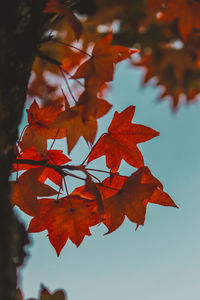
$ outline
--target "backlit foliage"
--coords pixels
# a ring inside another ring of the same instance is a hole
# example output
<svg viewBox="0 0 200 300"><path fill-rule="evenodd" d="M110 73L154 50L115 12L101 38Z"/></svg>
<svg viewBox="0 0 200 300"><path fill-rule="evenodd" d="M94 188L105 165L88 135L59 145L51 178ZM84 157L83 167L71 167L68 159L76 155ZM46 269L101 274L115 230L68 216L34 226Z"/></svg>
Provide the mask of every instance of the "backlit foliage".
<svg viewBox="0 0 200 300"><path fill-rule="evenodd" d="M95 142L98 130L97 120L106 115L112 106L104 97L113 78L116 64L126 59L131 59L133 65L146 67L145 83L154 76L158 76L158 85L162 85L166 88L160 98L170 94L173 99L173 108L177 107L181 93L185 93L189 102L199 93L199 53L195 47L200 28L197 10L200 4L183 0L187 14L179 9L180 1L109 1L111 9L107 10L108 1L97 1L99 8L95 16L79 20L69 7L57 0L49 0L43 14L52 14L52 22L42 38L33 67L28 90L29 99L27 103L27 124L20 135L16 148L16 159L12 170L17 179L12 182L12 204L17 206L25 213L32 217L28 230L31 233L47 230L49 240L58 256L69 238L78 247L86 236L91 236L90 228L101 223L107 227L109 234L117 229L123 222L126 216L137 227L144 224L147 207L149 203L175 207L176 205L167 193L163 191L162 183L154 177L148 167L144 165L144 158L137 145L160 135L157 131L146 126L132 122L136 107L131 106L120 112L115 111L107 132L102 132L100 138ZM81 165L70 159L71 152L76 146L81 136L90 147ZM135 35L133 42L141 48L139 62L134 62L134 56L139 50L116 44L123 33L125 45L128 32ZM46 289L42 289L39 300L65 300L62 290L52 294ZM118 173L122 159L134 168L131 176ZM105 155L105 169L90 168L89 163ZM101 24L107 24L109 31L102 35L97 31L91 31L91 27L96 28ZM122 20L119 30L114 33L115 45L113 41L113 32L110 28L114 20ZM68 180L71 177L77 179L77 188L70 192ZM53 144L60 139L65 140L66 149L56 149ZM173 43L177 40L182 42L183 47L177 50ZM105 176L104 181L97 176L102 172ZM186 81L188 74L196 78ZM49 184L49 180L55 185L53 189ZM128 20L131 15L133 24ZM19 297L24 298L20 290ZM194 19L190 18L194 12Z"/></svg>
<svg viewBox="0 0 200 300"><path fill-rule="evenodd" d="M103 98L108 83L113 80L115 65L121 61L130 57L139 50L112 44L113 35L112 31L96 41L89 53L83 50L80 45L84 43L84 30L80 22L70 9L56 0L52 0L48 3L44 13L53 13L64 16L67 22L56 23L56 30L52 30L44 36L33 67L33 78L30 83L28 93L35 97L27 111L28 125L24 128L16 148L16 161L12 168L16 175L16 180L12 182L12 204L17 206L24 212L32 217L28 231L33 232L48 231L48 239L55 249L58 256L69 238L78 247L86 235L91 235L89 227L102 223L108 228L108 233L114 232L123 222L126 215L137 227L144 224L147 205L151 203L177 207L169 196L164 192L162 184L152 175L148 167L144 165L143 155L138 148L137 144L146 142L160 134L147 126L131 123L136 109L133 105L120 112L115 112L107 131L94 143L98 131L97 120L107 114L113 105ZM81 136L91 147L82 163L77 165L59 149L53 149L55 141L64 138L66 142L68 156L76 145ZM137 170L129 177L123 176L118 172L122 159ZM101 156L105 156L107 169L91 169L88 164ZM78 184L81 180L84 184L69 193L68 180L69 176L77 178ZM62 79L67 88L66 92L59 86ZM51 73L53 77L53 86L47 76L47 72ZM98 173L103 173L106 177L103 181L98 178ZM56 187L52 188L48 183L48 178ZM74 39L79 40L79 47L75 44Z"/></svg>
<svg viewBox="0 0 200 300"><path fill-rule="evenodd" d="M89 16L84 24L88 35L92 38L97 38L100 27L99 24L104 24L108 27L117 22L117 29L114 35L114 42L119 43L131 47L139 47L140 51L139 59L135 60L133 55L132 62L134 66L144 67L146 73L143 79L143 84L151 83L160 87L159 102L165 99L171 102L172 111L176 111L179 108L181 103L195 103L199 96L200 92L200 62L199 58L200 48L200 0L194 0L112 0L108 1L104 0L96 0L97 10L96 14Z"/></svg>

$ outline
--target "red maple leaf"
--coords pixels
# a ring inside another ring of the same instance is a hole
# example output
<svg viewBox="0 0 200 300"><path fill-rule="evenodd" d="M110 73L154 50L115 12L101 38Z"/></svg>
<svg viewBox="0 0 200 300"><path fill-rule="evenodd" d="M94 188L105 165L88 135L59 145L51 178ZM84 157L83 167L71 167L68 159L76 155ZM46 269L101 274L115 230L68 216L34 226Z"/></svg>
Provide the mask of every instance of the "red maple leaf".
<svg viewBox="0 0 200 300"><path fill-rule="evenodd" d="M116 230L123 222L126 216L133 222L137 224L137 227L144 224L146 212L147 204L152 203L167 206L177 207L169 195L163 191L163 186L159 180L152 175L148 167L142 167L130 176L131 177L122 176L117 173L107 178L101 183L97 183L96 186L101 195L104 213L101 219L103 223L107 226L108 230L107 234ZM86 199L96 200L95 194L91 189L87 189L85 185L75 189L73 192L74 196L76 195ZM94 203L92 211L98 213L97 203Z"/></svg>
<svg viewBox="0 0 200 300"><path fill-rule="evenodd" d="M163 188L161 183L151 173L148 167L142 167L125 180L125 182L122 178L121 183L124 181L122 187L117 185L115 181L110 183L110 187L116 187L120 188L120 191L103 200L104 210L103 223L107 226L108 230L107 234L115 231L123 222L126 215L131 222L137 223L137 227L144 224L147 204L149 202L166 206L170 206L177 207L176 205L167 193L163 192ZM103 187L104 194L107 188Z"/></svg>
<svg viewBox="0 0 200 300"><path fill-rule="evenodd" d="M39 168L37 167L43 168L43 172L41 174L38 179L39 181L44 183L46 180L48 178L56 184L60 186L61 184L62 177L57 171L52 168L46 167L42 167L39 165L34 165L34 163L41 162L51 164L56 166L60 166L65 164L72 160L62 153L64 152L61 150L51 150L47 152L45 156L40 155L35 151L34 147L31 147L20 153L17 157L18 161L17 163L13 164L13 171L26 170L30 169L31 168ZM30 161L30 164L23 164L23 160L32 160L32 165Z"/></svg>
<svg viewBox="0 0 200 300"><path fill-rule="evenodd" d="M39 199L40 207L40 216L32 219L29 226L29 232L39 232L44 230L48 230L48 237L51 243L55 249L58 256L69 238L77 246L79 246L86 235L91 235L89 227L97 224L99 219L98 214L92 212L93 208L93 201L89 201L76 195L69 195L69 196L59 199L59 201L55 201L54 199Z"/></svg>
<svg viewBox="0 0 200 300"><path fill-rule="evenodd" d="M197 1L185 0L179 0L173 1L175 0L169 0L171 1L167 1L167 4L165 9L163 9L162 14L159 15L159 19L163 21L170 22L176 19L178 20L178 28L180 33L185 41L187 37L193 29L197 29L200 30L200 19L199 17L200 5Z"/></svg>
<svg viewBox="0 0 200 300"><path fill-rule="evenodd" d="M60 113L57 118L50 126L52 128L61 128L62 132L65 131L65 135L67 138L68 152L69 154L74 147L81 136L83 136L86 142L90 144L93 144L96 135L97 129L97 118L101 118L104 114L108 112L112 105L109 104L106 100L98 98L94 98L97 102L97 112L95 117L90 113L86 120L84 117L85 108L85 104L78 103L76 106L70 107L66 98L65 101L65 110Z"/></svg>
<svg viewBox="0 0 200 300"><path fill-rule="evenodd" d="M78 41L80 37L82 32L82 25L78 18L74 15L70 8L65 5L58 0L51 0L49 1L48 1L47 5L44 11L44 12L49 13L55 13L62 16L63 15L65 16L66 20L73 30L76 36L76 38Z"/></svg>
<svg viewBox="0 0 200 300"><path fill-rule="evenodd" d="M135 49L130 49L123 46L119 46L111 45L112 39L112 32L109 32L105 37L97 41L93 49L91 58L82 64L75 73L72 78L83 78L87 79L91 77L97 78L103 83L106 81L112 81L113 79L114 68L114 64L126 59L134 53L139 51Z"/></svg>
<svg viewBox="0 0 200 300"><path fill-rule="evenodd" d="M48 185L45 184L38 181L38 179L41 174L43 170L43 168L39 168L35 169L30 169L26 172L22 174L16 182L12 182L12 194L11 199L13 206L16 205L24 212L29 215L34 216L34 215L38 215L40 210L39 201L38 203L37 197L40 196L40 197L56 195L57 193L58 192Z"/></svg>
<svg viewBox="0 0 200 300"><path fill-rule="evenodd" d="M143 166L144 164L143 156L137 146L138 143L142 143L147 141L160 134L156 131L143 125L136 124L132 124L131 121L134 115L135 111L135 106L130 106L120 113L116 112L112 121L108 129L108 133L107 133L102 136L94 147L88 159L88 163L93 160L101 156L105 155L107 167L111 169L112 172L116 172L119 168L122 158L129 164L137 168Z"/></svg>
<svg viewBox="0 0 200 300"><path fill-rule="evenodd" d="M65 136L65 132L62 130L58 130L58 128L53 128L53 129L49 127L51 123L55 120L58 115L62 110L63 105L54 103L54 105L49 105L41 108L35 99L28 110L27 108L28 118L28 122L29 124L25 130L22 137L22 141L19 143L22 150L23 151L33 146L38 153L45 156L47 151L47 139L63 138Z"/></svg>

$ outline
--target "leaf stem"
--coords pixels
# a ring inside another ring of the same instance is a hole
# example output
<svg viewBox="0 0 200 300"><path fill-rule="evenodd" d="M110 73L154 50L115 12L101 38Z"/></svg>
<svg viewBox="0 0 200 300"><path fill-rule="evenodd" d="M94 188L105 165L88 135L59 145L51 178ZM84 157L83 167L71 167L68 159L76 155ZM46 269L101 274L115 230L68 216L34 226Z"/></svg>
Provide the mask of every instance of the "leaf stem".
<svg viewBox="0 0 200 300"><path fill-rule="evenodd" d="M91 153L94 149L99 141L102 137L103 136L108 133L103 133L99 138L95 144L94 144L89 153L81 164L81 166L83 166L89 157Z"/></svg>
<svg viewBox="0 0 200 300"><path fill-rule="evenodd" d="M68 190L67 185L65 178L62 180L64 180L64 184L66 191L67 194L67 198L69 202L71 209L72 210L73 209L72 202L71 202Z"/></svg>
<svg viewBox="0 0 200 300"><path fill-rule="evenodd" d="M81 81L75 78L70 78L68 79L72 79L76 81L80 86L85 87L85 85L84 84L80 82ZM63 68L62 67L58 67L61 68L63 72L67 74L68 76L72 77L72 75Z"/></svg>
<svg viewBox="0 0 200 300"><path fill-rule="evenodd" d="M58 194L56 200L56 202L59 202L59 198L61 189L61 185L60 184Z"/></svg>
<svg viewBox="0 0 200 300"><path fill-rule="evenodd" d="M110 186L105 185L102 183L101 185L106 188L114 190L119 192L121 190Z"/></svg>
<svg viewBox="0 0 200 300"><path fill-rule="evenodd" d="M90 168L86 168L86 170L90 171L94 171L99 172L110 174L110 173L111 172L102 170ZM115 174L117 175L117 173L112 173Z"/></svg>

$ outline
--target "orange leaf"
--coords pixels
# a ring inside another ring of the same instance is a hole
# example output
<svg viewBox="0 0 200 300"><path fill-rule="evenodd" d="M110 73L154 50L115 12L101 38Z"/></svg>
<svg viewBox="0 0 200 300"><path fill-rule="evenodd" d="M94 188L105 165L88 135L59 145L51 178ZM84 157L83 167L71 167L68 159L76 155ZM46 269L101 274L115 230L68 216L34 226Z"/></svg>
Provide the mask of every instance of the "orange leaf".
<svg viewBox="0 0 200 300"><path fill-rule="evenodd" d="M170 206L177 207L176 205L169 195L163 191L163 186L161 182L156 178L152 175L148 167L144 167L140 169L142 170L142 176L141 183L153 183L157 185L157 189L153 192L152 196L147 200L146 199L146 203L150 202L152 203L161 205L166 206Z"/></svg>
<svg viewBox="0 0 200 300"><path fill-rule="evenodd" d="M76 195L70 195L70 196L62 198L57 202L53 199L39 199L40 207L40 218L34 217L30 223L29 228L29 232L35 232L42 231L46 229L48 230L48 237L51 243L55 249L58 256L66 243L69 237L73 243L79 246L86 235L91 235L89 227L98 224L98 215L92 212L93 206L93 202L86 201L86 200Z"/></svg>
<svg viewBox="0 0 200 300"><path fill-rule="evenodd" d="M60 2L61 1L55 0L50 0L47 4L46 8L45 8L44 12L53 13L55 13L62 16L64 15L66 19L66 20L73 30L75 34L77 40L79 40L80 37L82 32L82 25L78 18L74 15L70 8Z"/></svg>
<svg viewBox="0 0 200 300"><path fill-rule="evenodd" d="M116 174L103 180L102 183L98 183L97 186L100 192L102 199L105 199L110 197L118 193L122 187L124 183L127 179L129 177L123 176L122 176L116 173Z"/></svg>
<svg viewBox="0 0 200 300"><path fill-rule="evenodd" d="M67 156L65 156L61 150L51 150L47 152L45 156L42 156L37 153L33 147L31 147L20 153L17 157L18 160L30 160L37 162L46 160L49 164L56 165L56 166L63 165L71 161ZM45 182L47 178L48 178L56 184L60 186L62 178L60 174L55 170L44 166L43 171L39 177L38 180L43 183ZM19 162L14 164L13 167L13 171L22 170L27 170L31 168L36 168L40 167L41 169L41 166L39 166L31 164L24 164L19 161Z"/></svg>
<svg viewBox="0 0 200 300"><path fill-rule="evenodd" d="M87 193L89 192L90 193L93 195L94 195L97 205L97 209L99 217L100 215L100 220L104 212L104 210L101 194L99 191L95 182L93 182L90 176L87 176L86 181L86 183L84 191Z"/></svg>
<svg viewBox="0 0 200 300"><path fill-rule="evenodd" d="M163 21L170 22L176 19L178 19L178 28L180 33L185 41L187 37L193 29L197 29L200 30L200 20L199 16L200 8L200 3L194 1L182 0L171 0L167 2L167 4L166 8L160 15L159 19Z"/></svg>
<svg viewBox="0 0 200 300"><path fill-rule="evenodd" d="M93 144L96 135L97 129L97 122L95 117L91 115L88 116L88 119L84 120L83 119L82 115L84 107L83 105L77 106L70 108L68 103L66 99L65 106L65 111L62 111L58 116L56 120L52 123L50 127L52 128L57 127L55 128L60 128L65 129L65 134L67 138L68 152L69 154L76 144L81 136L83 136L86 142L90 144Z"/></svg>
<svg viewBox="0 0 200 300"><path fill-rule="evenodd" d="M76 52L68 48L67 53L66 51L64 59L62 61L62 67L65 71L69 72L70 71L75 67L79 65L82 59L85 58L85 54L84 54L81 52ZM65 48L66 50L66 47Z"/></svg>
<svg viewBox="0 0 200 300"><path fill-rule="evenodd" d="M105 179L102 183L95 183L88 180L88 182L86 179L86 185L85 185L75 188L71 195L76 195L88 200L95 200L96 204L96 206L94 202L93 207L93 211L98 213L100 221L105 210L104 209L103 200L114 195L114 194L118 193L125 181L126 181L127 177L115 175L114 176L113 178L109 177Z"/></svg>
<svg viewBox="0 0 200 300"><path fill-rule="evenodd" d="M97 119L102 117L111 109L112 105L104 99L99 98L89 93L87 92L89 91L84 91L80 96L78 101L77 104L78 106L82 106L83 107L82 112L82 117L83 121L85 121L91 116Z"/></svg>
<svg viewBox="0 0 200 300"><path fill-rule="evenodd" d="M42 285L40 292L39 300L66 300L67 298L65 291L60 289L55 291L56 292L50 293L48 289Z"/></svg>
<svg viewBox="0 0 200 300"><path fill-rule="evenodd" d="M106 81L113 81L114 64L129 57L134 53L139 51L134 49L132 50L123 46L115 46L111 45L112 39L112 32L109 32L106 36L98 41L95 45L92 52L92 57L81 65L73 76L72 78L86 78L88 81L88 78L93 77L99 78L102 83Z"/></svg>
<svg viewBox="0 0 200 300"><path fill-rule="evenodd" d="M28 110L27 108L29 125L24 132L20 146L23 151L32 146L34 147L37 152L41 155L46 155L47 147L47 139L62 138L65 136L64 131L60 130L58 132L58 128L50 128L49 125L55 120L57 116L62 110L63 105L54 103L54 105L51 105L40 108L35 99Z"/></svg>
<svg viewBox="0 0 200 300"><path fill-rule="evenodd" d="M57 194L57 191L52 188L49 186L38 181L38 179L41 174L43 170L43 168L38 168L36 169L31 169L24 173L20 176L18 181L14 182L12 182L12 193L11 200L13 205L16 205L23 211L27 214L32 216L34 215L38 215L39 213L40 207L39 203L37 199L38 196L51 196Z"/></svg>
<svg viewBox="0 0 200 300"><path fill-rule="evenodd" d="M156 203L161 205L177 207L168 194L164 193L161 188L161 184L151 173L147 167L144 167L139 169L128 178L124 183L120 191L116 194L108 198L103 201L105 213L103 223L107 226L108 230L107 234L115 231L123 222L126 215L131 222L137 223L137 227L144 224L146 211L146 207L148 202Z"/></svg>
<svg viewBox="0 0 200 300"><path fill-rule="evenodd" d="M97 111L96 118L98 119L102 117L106 114L107 114L110 109L112 108L112 104L111 104L107 101L104 99L97 98Z"/></svg>
<svg viewBox="0 0 200 300"><path fill-rule="evenodd" d="M142 143L151 139L159 134L158 132L148 127L141 125L131 123L135 110L135 106L130 106L120 113L116 112L112 121L108 129L108 133L102 136L93 149L88 159L88 163L93 160L101 156L105 155L107 167L111 169L112 172L116 172L120 165L122 158L129 164L137 168L144 165L143 157L140 151L137 146L138 143Z"/></svg>

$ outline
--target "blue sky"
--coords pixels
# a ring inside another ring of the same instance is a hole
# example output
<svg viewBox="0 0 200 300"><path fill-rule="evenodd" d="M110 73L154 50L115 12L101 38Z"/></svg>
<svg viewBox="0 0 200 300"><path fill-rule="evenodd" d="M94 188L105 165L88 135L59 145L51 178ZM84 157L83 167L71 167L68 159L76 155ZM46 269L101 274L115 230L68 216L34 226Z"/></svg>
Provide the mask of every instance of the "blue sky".
<svg viewBox="0 0 200 300"><path fill-rule="evenodd" d="M145 225L135 232L135 225L127 220L119 229L107 236L102 235L107 231L104 225L97 226L91 229L92 236L85 238L78 249L69 240L58 259L55 251L48 241L46 232L31 235L32 245L28 247L29 258L21 271L21 284L26 298L31 297L37 297L40 283L44 284L51 290L62 288L66 290L69 300L130 300L177 300L200 299L200 220L199 216L200 206L200 195L199 191L200 181L200 102L187 106L182 106L176 115L170 111L169 100L158 103L157 98L159 89L151 86L141 87L142 70L130 68L126 63L122 63L116 71L113 87L106 99L114 105L114 109L99 122L99 135L107 129L115 110L121 111L130 105L136 105L136 111L133 122L149 126L160 132L160 136L138 146L143 154L146 164L154 175L163 183L164 189L172 198L180 209L161 207L149 203L148 207ZM72 157L76 163L81 161L88 149L84 141L80 140L79 144L72 152ZM120 169L121 173L126 175L132 173L133 169L123 162ZM104 162L104 157L90 164L101 169ZM71 190L75 183L71 181ZM20 213L21 217L26 220L25 216Z"/></svg>

